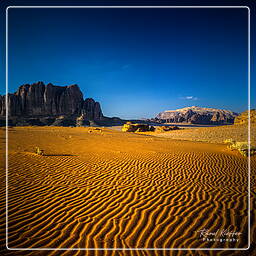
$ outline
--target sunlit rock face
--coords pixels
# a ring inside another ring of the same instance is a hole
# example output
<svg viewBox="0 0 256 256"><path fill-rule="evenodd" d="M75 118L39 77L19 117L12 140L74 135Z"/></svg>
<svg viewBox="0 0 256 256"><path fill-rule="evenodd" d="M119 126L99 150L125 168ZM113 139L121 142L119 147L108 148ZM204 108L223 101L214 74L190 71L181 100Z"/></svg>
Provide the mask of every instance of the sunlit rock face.
<svg viewBox="0 0 256 256"><path fill-rule="evenodd" d="M248 124L249 117L248 110L243 112L238 116L236 117L234 123L237 124ZM250 123L252 124L256 123L256 109L251 109L250 112Z"/></svg>
<svg viewBox="0 0 256 256"><path fill-rule="evenodd" d="M238 114L234 112L227 110L218 109L210 108L204 108L193 106L192 107L188 107L180 109L174 110L169 110L159 113L156 117L156 119L163 121L161 122L179 123L183 122L185 123L202 124L223 124L234 123L234 119Z"/></svg>

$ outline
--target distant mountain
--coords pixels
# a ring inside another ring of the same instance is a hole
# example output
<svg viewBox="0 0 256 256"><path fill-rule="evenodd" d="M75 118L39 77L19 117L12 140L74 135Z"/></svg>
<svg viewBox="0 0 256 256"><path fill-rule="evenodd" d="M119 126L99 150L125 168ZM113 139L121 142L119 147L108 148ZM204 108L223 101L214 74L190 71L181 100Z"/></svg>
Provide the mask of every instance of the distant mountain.
<svg viewBox="0 0 256 256"><path fill-rule="evenodd" d="M78 86L79 85L61 86L56 86L50 83L46 85L42 82L38 82L33 84L27 84L20 86L15 93L2 96L0 96L0 115L3 124L3 118L6 114L6 97L8 97L8 117L11 125L76 125L76 121L79 125L91 123L88 121L95 121L103 119L103 115L101 109L100 104L91 98L83 99L83 95Z"/></svg>
<svg viewBox="0 0 256 256"><path fill-rule="evenodd" d="M237 124L248 124L248 110L243 112L238 116L236 117L234 123ZM251 109L250 112L250 123L256 123L256 109Z"/></svg>
<svg viewBox="0 0 256 256"><path fill-rule="evenodd" d="M194 106L190 107L187 107L175 110L169 110L162 112L157 115L155 119L160 121L161 122L180 123L185 122L183 123L202 124L230 124L234 123L234 119L238 114L234 112L227 110L218 109L212 108L205 108Z"/></svg>

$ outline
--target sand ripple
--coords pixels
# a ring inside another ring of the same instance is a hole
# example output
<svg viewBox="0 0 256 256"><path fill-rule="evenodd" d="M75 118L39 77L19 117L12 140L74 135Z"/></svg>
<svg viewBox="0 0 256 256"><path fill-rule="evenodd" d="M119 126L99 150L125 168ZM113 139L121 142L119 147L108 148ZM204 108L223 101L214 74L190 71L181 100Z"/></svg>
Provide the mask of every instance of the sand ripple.
<svg viewBox="0 0 256 256"><path fill-rule="evenodd" d="M40 156L30 152L11 151L9 155L9 247L16 248L39 248L43 247L52 248L196 248L200 247L213 248L240 248L247 247L248 220L247 215L248 208L247 187L247 160L239 155L229 154L218 147L207 151L207 144L200 144L189 142L173 142L163 139L152 143L147 149L148 138L139 138L139 142L145 145L144 151L129 150L123 151L113 149L99 153L93 150L75 155L58 155ZM204 228L212 231L228 229L234 229L243 233L239 240L235 242L202 241L197 231ZM118 251L113 252L109 251L102 252L62 251L62 255L149 255L143 251L132 252ZM150 255L169 255L169 251L152 251ZM166 145L165 150L155 150L151 148L153 143L155 149L159 145ZM188 255L181 251L172 251L173 255ZM4 196L1 192L1 207L4 207ZM44 255L58 255L57 252L51 251ZM210 255L201 250L200 255ZM254 157L252 164L254 169L256 161ZM27 251L28 255L40 255ZM4 217L4 211L0 211L0 216ZM115 143L115 137L112 137L112 143ZM228 255L223 251L218 254ZM192 145L198 144L190 151ZM117 142L119 137L115 134Z"/></svg>

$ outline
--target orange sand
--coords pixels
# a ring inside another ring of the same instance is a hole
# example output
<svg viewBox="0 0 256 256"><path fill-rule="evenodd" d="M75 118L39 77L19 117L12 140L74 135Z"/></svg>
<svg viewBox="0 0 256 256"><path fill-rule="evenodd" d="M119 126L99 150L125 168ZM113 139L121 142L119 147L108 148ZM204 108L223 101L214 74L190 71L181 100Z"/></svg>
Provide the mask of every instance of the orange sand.
<svg viewBox="0 0 256 256"><path fill-rule="evenodd" d="M241 248L247 247L248 228L247 159L236 152L227 150L224 145L217 145L200 142L181 141L130 133L125 133L104 128L22 127L9 129L9 168L8 181L9 248L37 248L41 247L56 248L196 248L200 247ZM185 251L174 252L166 251L145 252L95 251L44 251L39 254L35 251L19 252L15 251L16 255L193 255ZM212 232L228 229L242 233L238 242L203 241L198 231L202 229L208 229ZM1 186L1 209L5 208L5 187ZM45 156L36 155L33 151L37 145L45 151ZM255 177L256 158L252 157L252 178ZM1 184L5 182L3 161L1 161ZM1 154L4 150L4 128L1 132ZM5 244L5 236L1 232L0 243ZM239 251L223 255L244 255ZM13 251L5 251L5 255L15 255ZM201 251L199 255L210 255L208 251ZM0 229L4 229L4 221L1 221ZM6 213L2 209L1 217Z"/></svg>

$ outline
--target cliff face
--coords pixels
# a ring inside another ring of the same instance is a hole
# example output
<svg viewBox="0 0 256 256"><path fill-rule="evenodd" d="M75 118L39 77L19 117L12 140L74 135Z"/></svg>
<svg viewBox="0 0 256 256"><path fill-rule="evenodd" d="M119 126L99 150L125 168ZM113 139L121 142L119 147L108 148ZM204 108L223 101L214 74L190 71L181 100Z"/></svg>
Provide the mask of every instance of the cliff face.
<svg viewBox="0 0 256 256"><path fill-rule="evenodd" d="M77 85L63 86L55 86L51 84L46 85L42 82L32 84L27 84L20 86L18 90L13 94L8 94L8 117L10 118L14 117L18 118L54 117L61 116L76 116L83 115L85 119L92 120L100 120L103 116L99 103L90 98L84 100L82 93ZM0 116L5 116L6 112L6 96L0 96Z"/></svg>
<svg viewBox="0 0 256 256"><path fill-rule="evenodd" d="M234 123L237 124L248 124L248 110L243 112L238 116L236 117ZM251 109L250 112L250 123L252 124L256 123L256 109Z"/></svg>
<svg viewBox="0 0 256 256"><path fill-rule="evenodd" d="M183 122L187 123L200 124L222 124L233 123L235 118L237 114L231 111L219 109L207 108L203 108L192 106L194 107L189 107L181 109L166 111L159 113L156 118L157 119L163 122L178 123Z"/></svg>
<svg viewBox="0 0 256 256"><path fill-rule="evenodd" d="M80 113L84 115L86 119L93 120L102 119L103 115L102 114L101 108L99 103L94 101L92 98L86 98L82 103L81 111Z"/></svg>

